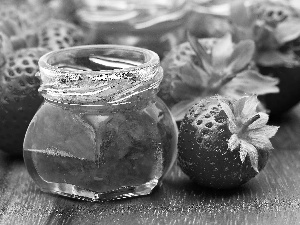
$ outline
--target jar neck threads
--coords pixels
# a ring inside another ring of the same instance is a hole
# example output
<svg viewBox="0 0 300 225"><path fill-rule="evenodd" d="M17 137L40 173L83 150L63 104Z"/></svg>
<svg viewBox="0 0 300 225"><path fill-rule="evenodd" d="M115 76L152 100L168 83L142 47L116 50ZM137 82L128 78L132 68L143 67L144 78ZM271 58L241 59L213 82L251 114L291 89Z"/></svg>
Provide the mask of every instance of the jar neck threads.
<svg viewBox="0 0 300 225"><path fill-rule="evenodd" d="M55 102L70 104L91 104L95 103L104 105L111 104L125 104L132 101L136 98L143 98L144 96L156 94L158 88L163 76L162 69L160 66L158 55L150 50L134 47L111 45L96 45L92 46L85 46L75 47L48 53L41 58L39 62L40 70L39 76L41 77L42 83L39 90L45 99Z"/></svg>

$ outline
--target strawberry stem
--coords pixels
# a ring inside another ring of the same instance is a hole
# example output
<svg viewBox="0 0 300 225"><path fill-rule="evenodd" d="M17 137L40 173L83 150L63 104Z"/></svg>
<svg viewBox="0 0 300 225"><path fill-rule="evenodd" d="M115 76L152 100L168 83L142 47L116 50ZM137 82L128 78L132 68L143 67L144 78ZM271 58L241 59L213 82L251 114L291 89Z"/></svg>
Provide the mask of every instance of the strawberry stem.
<svg viewBox="0 0 300 225"><path fill-rule="evenodd" d="M257 114L251 118L243 124L238 132L239 136L241 135L248 129L249 125L250 125L261 117L259 116L261 115Z"/></svg>
<svg viewBox="0 0 300 225"><path fill-rule="evenodd" d="M219 92L219 90L234 78L235 78L235 75L229 75L221 79L217 82L215 82L211 84L211 88L210 88L215 94Z"/></svg>
<svg viewBox="0 0 300 225"><path fill-rule="evenodd" d="M225 76L221 81L221 86L223 86L229 82L234 78L235 78L237 74L229 74Z"/></svg>

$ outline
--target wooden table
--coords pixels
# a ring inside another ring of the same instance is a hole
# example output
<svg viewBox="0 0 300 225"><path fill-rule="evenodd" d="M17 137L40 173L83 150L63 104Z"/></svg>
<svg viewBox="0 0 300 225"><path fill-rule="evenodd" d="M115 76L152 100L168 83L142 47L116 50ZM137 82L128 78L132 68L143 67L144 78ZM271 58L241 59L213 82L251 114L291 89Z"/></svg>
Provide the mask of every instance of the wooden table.
<svg viewBox="0 0 300 225"><path fill-rule="evenodd" d="M269 225L280 224L300 224L300 105L274 124L282 126L272 141L275 148L266 167L257 177L238 189L229 191L220 191L204 190L193 183L175 166L161 187L156 189L150 196L100 203L95 203L79 201L41 192L28 175L22 160L13 159L0 152L0 224L24 224L28 225L39 224L142 224L228 224L265 224Z"/></svg>

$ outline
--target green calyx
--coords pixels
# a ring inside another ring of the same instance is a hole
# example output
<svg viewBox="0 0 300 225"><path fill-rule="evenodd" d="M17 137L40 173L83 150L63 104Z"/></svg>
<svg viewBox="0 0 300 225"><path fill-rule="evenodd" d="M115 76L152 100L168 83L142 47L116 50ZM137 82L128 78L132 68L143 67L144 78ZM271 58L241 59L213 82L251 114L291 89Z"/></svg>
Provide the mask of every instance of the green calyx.
<svg viewBox="0 0 300 225"><path fill-rule="evenodd" d="M227 104L221 101L221 106L228 118L228 125L229 129L232 134L228 142L228 149L231 151L239 150L240 158L243 163L247 155L249 155L252 167L258 173L258 150L272 150L273 147L269 139L275 135L279 127L267 125L268 120L269 118L267 114L262 112L257 112L257 107L259 103L255 95L248 97L243 97L233 103L233 106L231 107Z"/></svg>
<svg viewBox="0 0 300 225"><path fill-rule="evenodd" d="M283 65L291 67L292 66L299 66L300 62L299 58L294 52L299 49L299 46L293 46L292 43L300 38L300 15L291 2L285 1L257 0L249 2L242 1L232 6L231 14L229 19L233 25L233 34L237 40L242 40L249 39L254 40L257 47L256 55L255 59L258 64L264 66L276 66ZM240 14L234 12L244 12L245 16L241 19Z"/></svg>

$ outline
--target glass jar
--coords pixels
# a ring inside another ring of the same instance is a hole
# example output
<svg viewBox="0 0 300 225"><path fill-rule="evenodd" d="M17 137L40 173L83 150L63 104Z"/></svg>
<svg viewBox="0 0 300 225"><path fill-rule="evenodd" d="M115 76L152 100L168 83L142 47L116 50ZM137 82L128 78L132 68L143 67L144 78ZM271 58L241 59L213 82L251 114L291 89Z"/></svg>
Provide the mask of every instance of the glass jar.
<svg viewBox="0 0 300 225"><path fill-rule="evenodd" d="M74 0L77 6L77 19L82 27L87 30L87 44L116 44L136 46L146 48L155 51L161 57L174 46L181 42L185 36L185 25L188 14L187 0L154 0L150 1L132 0L105 0L99 1L89 0L79 1Z"/></svg>
<svg viewBox="0 0 300 225"><path fill-rule="evenodd" d="M29 125L24 142L24 157L26 166L30 175L42 190L70 197L94 201L123 198L148 194L160 183L175 161L177 150L177 127L168 109L161 99L156 96L157 90L163 76L158 55L150 50L134 47L110 45L96 45L75 47L48 53L40 59L39 64L42 84L39 90L45 100Z"/></svg>
<svg viewBox="0 0 300 225"><path fill-rule="evenodd" d="M191 12L188 24L187 29L190 33L198 38L209 38L214 37L219 38L223 36L231 30L231 25L228 19L230 15L231 10L233 2L238 2L242 0L189 0L190 2Z"/></svg>

